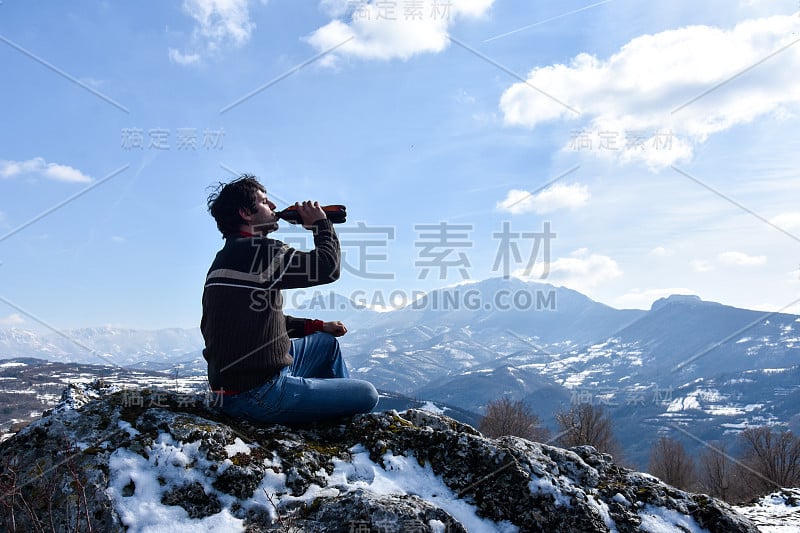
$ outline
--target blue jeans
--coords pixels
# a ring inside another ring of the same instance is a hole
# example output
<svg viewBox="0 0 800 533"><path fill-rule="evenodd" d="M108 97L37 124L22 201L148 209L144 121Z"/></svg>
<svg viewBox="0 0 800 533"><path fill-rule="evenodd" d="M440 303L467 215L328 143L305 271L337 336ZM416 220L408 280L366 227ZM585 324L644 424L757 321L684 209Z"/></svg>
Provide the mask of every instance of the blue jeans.
<svg viewBox="0 0 800 533"><path fill-rule="evenodd" d="M371 411L378 402L378 393L372 384L364 380L351 379L341 353L338 341L332 334L317 332L308 336L292 340L290 351L294 359L293 364L283 369L277 376L260 386L236 395L223 397L222 410L230 416L246 418L257 422L287 424L301 424L315 421L338 418Z"/></svg>

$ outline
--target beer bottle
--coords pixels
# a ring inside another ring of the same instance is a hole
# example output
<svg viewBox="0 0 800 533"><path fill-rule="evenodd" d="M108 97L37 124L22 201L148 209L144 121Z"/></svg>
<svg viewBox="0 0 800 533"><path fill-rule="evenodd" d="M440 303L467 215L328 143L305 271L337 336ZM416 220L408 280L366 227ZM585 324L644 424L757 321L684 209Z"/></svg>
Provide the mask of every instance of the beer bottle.
<svg viewBox="0 0 800 533"><path fill-rule="evenodd" d="M321 206L329 220L333 223L344 223L346 220L346 208L344 205L337 204L333 205ZM302 220L296 206L292 205L285 209L276 213L276 216L280 219L293 224L301 224Z"/></svg>

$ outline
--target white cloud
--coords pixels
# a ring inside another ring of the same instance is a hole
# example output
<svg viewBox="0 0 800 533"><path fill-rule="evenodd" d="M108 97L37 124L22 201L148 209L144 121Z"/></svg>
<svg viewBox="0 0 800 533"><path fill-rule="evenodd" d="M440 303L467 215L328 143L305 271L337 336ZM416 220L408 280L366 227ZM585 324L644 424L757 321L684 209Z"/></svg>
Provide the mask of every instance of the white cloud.
<svg viewBox="0 0 800 533"><path fill-rule="evenodd" d="M25 323L25 321L17 312L12 314L5 317L0 317L0 326L14 326L19 325Z"/></svg>
<svg viewBox="0 0 800 533"><path fill-rule="evenodd" d="M201 57L199 54L185 54L174 48L169 48L169 57L172 62L183 65L189 65L197 63L200 61Z"/></svg>
<svg viewBox="0 0 800 533"><path fill-rule="evenodd" d="M791 230L800 228L800 212L789 212L785 213L782 213L770 219L771 223L785 230Z"/></svg>
<svg viewBox="0 0 800 533"><path fill-rule="evenodd" d="M182 7L183 11L195 21L190 44L185 52L170 48L169 53L170 60L177 64L186 65L196 64L201 60L203 55L217 53L224 47L229 45L236 47L241 46L249 40L255 25L250 19L248 4L249 0L184 0Z"/></svg>
<svg viewBox="0 0 800 533"><path fill-rule="evenodd" d="M614 307L625 308L650 309L654 301L674 294L689 295L696 294L693 290L681 287L679 288L663 288L641 289L635 288L614 300Z"/></svg>
<svg viewBox="0 0 800 533"><path fill-rule="evenodd" d="M306 40L319 51L326 51L344 43L334 54L341 56L347 55L367 59L389 60L394 58L407 59L419 53L441 52L449 45L448 30L458 18L478 18L485 15L495 0L460 0L453 2L435 2L431 0L420 0L418 10L402 2L358 3L354 10L348 10L346 4L352 3L333 0L322 0L321 8L335 19L311 33ZM325 65L336 60L332 53L322 61Z"/></svg>
<svg viewBox="0 0 800 533"><path fill-rule="evenodd" d="M756 266L766 264L766 256L751 256L738 251L730 251L728 252L720 253L717 257L720 262L724 264L738 266Z"/></svg>
<svg viewBox="0 0 800 533"><path fill-rule="evenodd" d="M690 265L695 272L703 273L713 271L713 267L708 261L704 260L694 260L690 262Z"/></svg>
<svg viewBox="0 0 800 533"><path fill-rule="evenodd" d="M22 175L33 175L58 181L81 183L88 183L92 181L92 178L84 174L79 170L69 166L53 163L47 163L42 157L36 157L32 159L24 161L14 161L4 160L0 161L0 178L11 178Z"/></svg>
<svg viewBox="0 0 800 533"><path fill-rule="evenodd" d="M649 251L649 255L657 257L668 257L674 255L674 250L659 246Z"/></svg>
<svg viewBox="0 0 800 533"><path fill-rule="evenodd" d="M590 196L587 185L575 184L566 185L556 184L543 190L536 195L524 190L512 189L508 192L506 198L496 204L496 208L514 214L533 212L541 214L552 212L562 208L574 209L586 205Z"/></svg>
<svg viewBox="0 0 800 533"><path fill-rule="evenodd" d="M520 269L511 274L522 279L545 281L569 287L582 292L616 278L620 277L623 273L616 261L607 256L596 254L590 254L587 248L582 248L572 252L569 257L559 258L549 263L549 273L544 279L540 275L545 272L543 263L537 263L532 270L536 272L525 277L524 270Z"/></svg>
<svg viewBox="0 0 800 533"><path fill-rule="evenodd" d="M557 64L534 68L527 77L529 83L515 83L505 91L499 102L506 124L532 128L544 122L556 120L582 120L584 129L592 132L611 131L620 135L616 153L622 162L642 160L655 169L690 157L695 147L711 135L770 113L779 114L800 103L800 78L792 74L800 70L800 46L791 46L760 64L754 65L793 40L800 25L800 18L785 15L743 21L731 29L703 26L690 26L635 38L606 60L584 53L574 56L569 65ZM716 89L681 109L676 109L718 85ZM735 79L735 75L752 66L755 70ZM580 115L557 102L554 98L580 111ZM670 147L664 146L665 134L670 134ZM533 89L531 85L549 94L550 98ZM662 141L661 150L654 144Z"/></svg>

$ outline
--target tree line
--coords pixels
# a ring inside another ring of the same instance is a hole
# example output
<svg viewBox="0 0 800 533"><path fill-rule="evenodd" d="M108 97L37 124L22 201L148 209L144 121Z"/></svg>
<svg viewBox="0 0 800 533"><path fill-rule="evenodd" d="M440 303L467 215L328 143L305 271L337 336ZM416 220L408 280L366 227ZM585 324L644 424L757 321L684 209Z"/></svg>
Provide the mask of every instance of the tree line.
<svg viewBox="0 0 800 533"><path fill-rule="evenodd" d="M788 430L769 426L747 427L732 441L701 442L702 448L695 459L688 453L681 441L669 436L661 436L651 448L647 472L677 488L694 492L702 492L731 503L742 503L784 488L800 486L800 437ZM623 450L615 434L611 415L602 406L589 403L575 403L555 413L557 431L554 436L536 414L523 402L504 397L489 403L478 427L485 436L494 438L509 435L568 448L581 445L591 445L601 452L610 454L624 464Z"/></svg>

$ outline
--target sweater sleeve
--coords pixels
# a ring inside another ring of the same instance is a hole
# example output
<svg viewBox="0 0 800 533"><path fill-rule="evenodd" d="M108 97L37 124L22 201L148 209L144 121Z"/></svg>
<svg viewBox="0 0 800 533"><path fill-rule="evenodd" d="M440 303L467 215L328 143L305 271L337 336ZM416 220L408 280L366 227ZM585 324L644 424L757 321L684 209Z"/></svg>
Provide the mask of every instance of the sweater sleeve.
<svg viewBox="0 0 800 533"><path fill-rule="evenodd" d="M308 287L330 283L338 279L340 275L340 244L332 224L328 219L322 219L313 224L313 231L315 248L309 252L305 252L290 248L283 255L281 261L281 271L277 272L271 288L280 290L287 289Z"/></svg>
<svg viewBox="0 0 800 533"><path fill-rule="evenodd" d="M290 338L297 338L309 335L315 332L324 330L323 329L324 322L321 320L298 318L287 315L285 315L285 320L287 333Z"/></svg>
<svg viewBox="0 0 800 533"><path fill-rule="evenodd" d="M285 314L285 321L287 333L290 338L298 338L304 336L305 326L306 319L300 318L296 318Z"/></svg>

